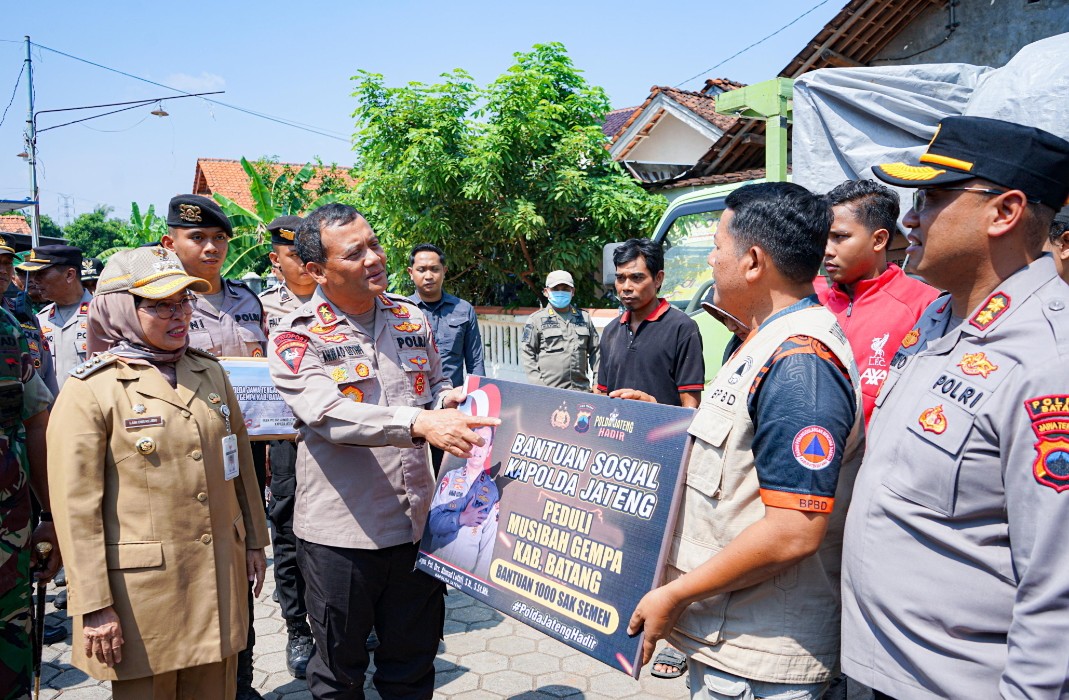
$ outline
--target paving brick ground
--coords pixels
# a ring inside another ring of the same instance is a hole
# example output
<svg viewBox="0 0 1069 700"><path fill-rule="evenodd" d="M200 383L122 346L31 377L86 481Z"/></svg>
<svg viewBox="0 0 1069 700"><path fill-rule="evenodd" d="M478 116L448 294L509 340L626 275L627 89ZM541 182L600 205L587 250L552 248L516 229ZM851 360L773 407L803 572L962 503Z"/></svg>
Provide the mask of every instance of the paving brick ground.
<svg viewBox="0 0 1069 700"><path fill-rule="evenodd" d="M451 590L446 600L445 638L438 655L435 697L445 700L491 700L505 698L520 700L571 698L579 700L617 700L625 698L689 698L683 678L668 680L651 678L646 668L638 682L534 630L479 603L464 594ZM285 667L286 630L277 604L271 600L274 584L270 565L267 582L255 608L256 645L254 659L254 684L267 700L300 700L311 697L304 682L291 678ZM94 680L70 664L70 635L66 641L44 648L41 697L68 700L106 700L111 697L109 683ZM55 611L50 603L57 589L49 587L50 619L63 621L70 632L70 621L62 611ZM371 668L368 676L367 699L379 698L370 681Z"/></svg>

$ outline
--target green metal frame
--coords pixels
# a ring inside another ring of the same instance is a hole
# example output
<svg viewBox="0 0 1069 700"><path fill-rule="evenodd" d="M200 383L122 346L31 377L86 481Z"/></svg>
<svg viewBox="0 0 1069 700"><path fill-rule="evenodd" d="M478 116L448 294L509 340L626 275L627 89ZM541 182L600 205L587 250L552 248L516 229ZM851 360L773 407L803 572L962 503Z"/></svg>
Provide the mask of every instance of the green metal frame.
<svg viewBox="0 0 1069 700"><path fill-rule="evenodd" d="M761 119L766 122L766 179L770 181L786 181L788 161L788 127L793 115L793 79L782 77L716 95L716 111L722 114L744 118Z"/></svg>

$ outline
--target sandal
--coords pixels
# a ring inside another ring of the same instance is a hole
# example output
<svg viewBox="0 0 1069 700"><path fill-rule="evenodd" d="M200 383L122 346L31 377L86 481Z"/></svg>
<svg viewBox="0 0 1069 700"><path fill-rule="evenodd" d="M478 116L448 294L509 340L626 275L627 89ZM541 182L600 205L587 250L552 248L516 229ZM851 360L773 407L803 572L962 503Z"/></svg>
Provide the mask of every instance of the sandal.
<svg viewBox="0 0 1069 700"><path fill-rule="evenodd" d="M683 675L687 669L687 658L683 653L676 649L669 646L660 651L653 660L653 665L650 672L653 677L669 679L677 678ZM659 671L654 667L658 664L675 668L674 670L664 671Z"/></svg>

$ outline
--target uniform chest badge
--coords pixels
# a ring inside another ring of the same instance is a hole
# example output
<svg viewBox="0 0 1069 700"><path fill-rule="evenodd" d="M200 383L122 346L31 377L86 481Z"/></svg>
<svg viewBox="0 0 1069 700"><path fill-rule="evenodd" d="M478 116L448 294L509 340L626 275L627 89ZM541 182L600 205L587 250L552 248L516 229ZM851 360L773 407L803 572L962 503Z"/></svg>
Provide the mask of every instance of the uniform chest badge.
<svg viewBox="0 0 1069 700"><path fill-rule="evenodd" d="M89 302L82 302L79 308L79 314L84 315L88 313L89 307ZM82 327L84 328L85 326L83 323Z"/></svg>
<svg viewBox="0 0 1069 700"><path fill-rule="evenodd" d="M353 401L359 403L363 402L364 396L364 392L354 386L349 386L341 389L341 393L349 398Z"/></svg>
<svg viewBox="0 0 1069 700"><path fill-rule="evenodd" d="M398 319L407 319L411 317L410 313L406 308L398 306L394 306L390 305L388 308L391 313Z"/></svg>
<svg viewBox="0 0 1069 700"><path fill-rule="evenodd" d="M356 366L354 371L359 377L364 378L368 377L370 373L370 368L365 364L361 363Z"/></svg>
<svg viewBox="0 0 1069 700"><path fill-rule="evenodd" d="M317 314L322 324L327 326L336 324L340 320L329 303L322 303L317 308Z"/></svg>
<svg viewBox="0 0 1069 700"><path fill-rule="evenodd" d="M339 384L345 382L349 379L347 368L343 366L340 366L332 370L331 377L334 382Z"/></svg>
<svg viewBox="0 0 1069 700"><path fill-rule="evenodd" d="M428 362L427 358L420 356L409 359L409 362L422 369Z"/></svg>
<svg viewBox="0 0 1069 700"><path fill-rule="evenodd" d="M418 331L422 328L422 325L409 322L410 321L406 321L400 324L396 324L393 326L396 330L407 333L412 333Z"/></svg>
<svg viewBox="0 0 1069 700"><path fill-rule="evenodd" d="M988 299L984 306L970 320L970 324L983 331L996 321L1010 306L1011 300L1009 296L1001 292L997 292L992 295Z"/></svg>
<svg viewBox="0 0 1069 700"><path fill-rule="evenodd" d="M317 324L308 328L309 331L315 334L319 335L330 334L337 328L337 323L331 325Z"/></svg>
<svg viewBox="0 0 1069 700"><path fill-rule="evenodd" d="M919 341L920 333L918 329L914 328L905 335L901 344L903 348L908 348L913 346Z"/></svg>
<svg viewBox="0 0 1069 700"><path fill-rule="evenodd" d="M143 455L150 455L156 451L156 442L151 438L147 437L143 437L135 442L135 447L138 452Z"/></svg>
<svg viewBox="0 0 1069 700"><path fill-rule="evenodd" d="M972 376L980 376L986 379L991 374L1000 368L989 360L984 352L977 352L975 353L966 353L957 366L966 374Z"/></svg>
<svg viewBox="0 0 1069 700"><path fill-rule="evenodd" d="M939 434L944 433L948 427L948 423L942 405L938 405L924 410L919 416L918 421L924 431Z"/></svg>
<svg viewBox="0 0 1069 700"><path fill-rule="evenodd" d="M426 386L425 374L421 372L416 375L414 382L414 390L417 395L421 396L424 394Z"/></svg>
<svg viewBox="0 0 1069 700"><path fill-rule="evenodd" d="M141 403L133 404L132 410L135 414L140 415L145 413L147 409L145 405Z"/></svg>
<svg viewBox="0 0 1069 700"><path fill-rule="evenodd" d="M1036 457L1033 464L1034 477L1039 484L1051 488L1060 493L1069 490L1069 395L1049 395L1029 399L1024 402L1037 440L1034 446Z"/></svg>
<svg viewBox="0 0 1069 700"><path fill-rule="evenodd" d="M256 358L262 358L264 355L262 348L256 347L251 352L251 357Z"/></svg>
<svg viewBox="0 0 1069 700"><path fill-rule="evenodd" d="M213 404L219 404L221 400L220 395L214 392L208 394L209 402Z"/></svg>

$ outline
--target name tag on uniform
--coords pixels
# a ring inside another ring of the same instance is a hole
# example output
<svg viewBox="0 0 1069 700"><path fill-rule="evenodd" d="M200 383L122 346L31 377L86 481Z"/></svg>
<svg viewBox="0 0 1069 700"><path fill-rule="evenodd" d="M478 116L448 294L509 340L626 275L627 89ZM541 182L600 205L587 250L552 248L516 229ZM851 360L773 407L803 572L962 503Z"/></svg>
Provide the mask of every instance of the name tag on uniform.
<svg viewBox="0 0 1069 700"><path fill-rule="evenodd" d="M124 425L127 430L132 430L144 427L159 426L164 426L164 419L158 415L153 417L144 417L128 419L124 420Z"/></svg>
<svg viewBox="0 0 1069 700"><path fill-rule="evenodd" d="M229 434L222 439L224 476L227 481L231 480L238 476L239 472L238 450L237 435Z"/></svg>

